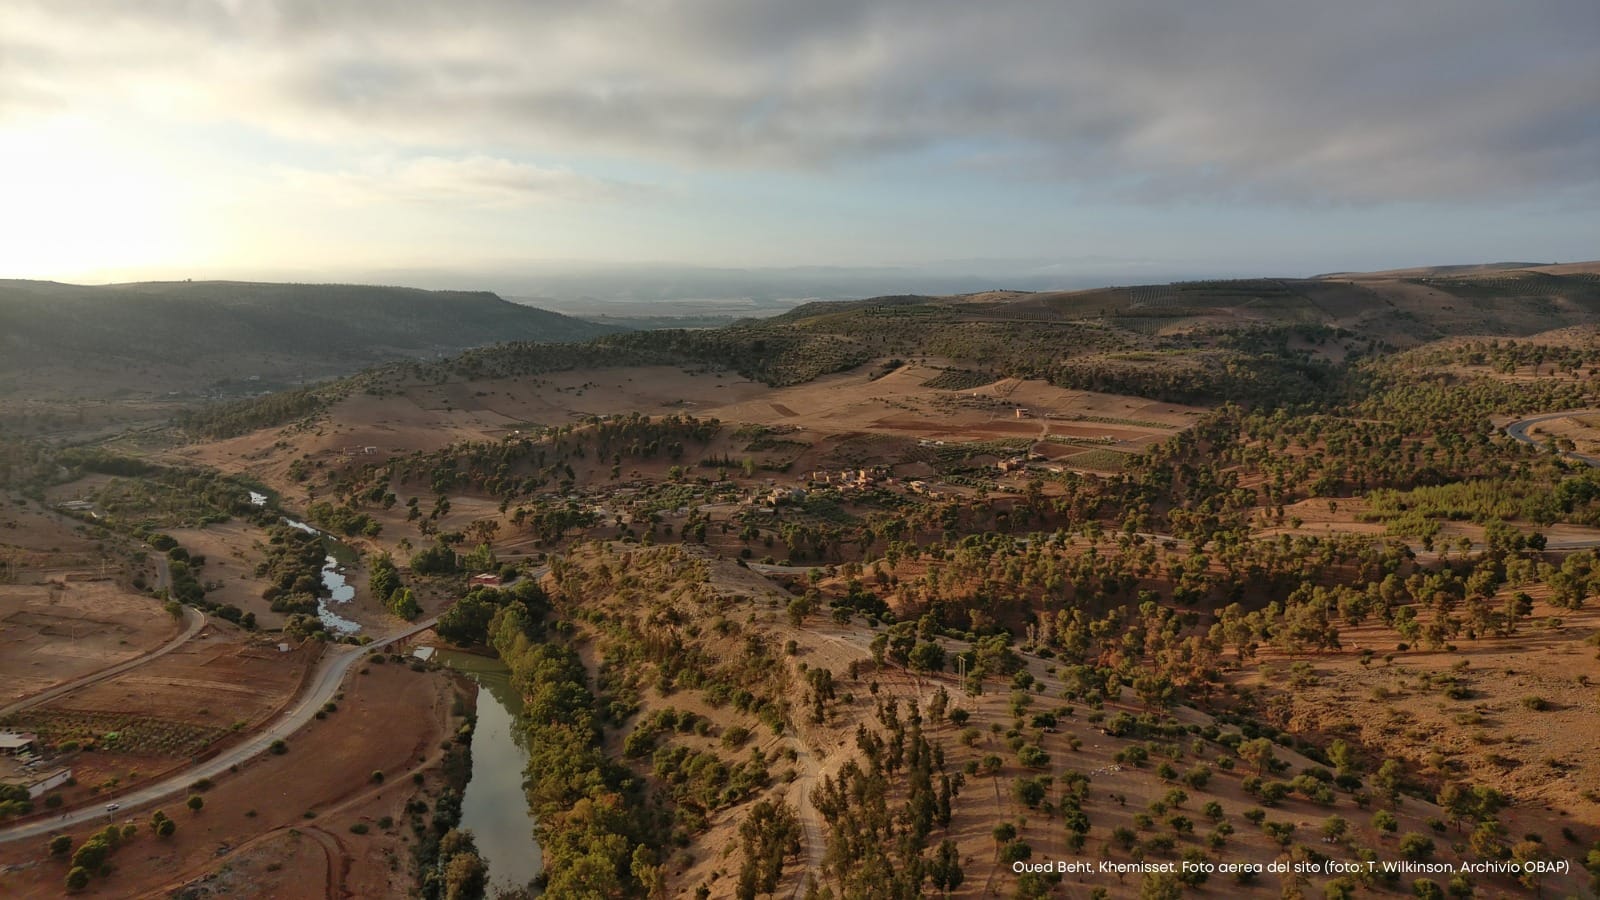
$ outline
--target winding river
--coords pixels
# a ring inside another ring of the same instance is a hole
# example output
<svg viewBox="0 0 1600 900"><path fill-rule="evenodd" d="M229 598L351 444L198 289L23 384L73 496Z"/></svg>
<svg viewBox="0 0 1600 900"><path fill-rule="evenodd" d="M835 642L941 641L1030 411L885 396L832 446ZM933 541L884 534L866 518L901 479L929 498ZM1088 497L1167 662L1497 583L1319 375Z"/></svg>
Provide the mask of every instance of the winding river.
<svg viewBox="0 0 1600 900"><path fill-rule="evenodd" d="M283 522L289 527L322 537L324 544L329 550L321 570L321 581L329 596L318 600L318 616L324 627L330 634L345 635L354 635L362 629L360 623L340 616L333 608L333 604L346 605L355 598L355 587L349 583L342 569L341 556L346 556L353 560L356 554L335 537L303 522L284 517ZM252 503L257 495L252 491Z"/></svg>
<svg viewBox="0 0 1600 900"><path fill-rule="evenodd" d="M433 658L444 666L468 675L478 684L476 725L471 739L472 773L463 796L461 827L473 831L476 845L488 866L491 897L496 891L528 886L542 870L542 855L533 835L533 822L522 783L527 756L517 724L523 704L510 682L510 671L499 660L441 648Z"/></svg>

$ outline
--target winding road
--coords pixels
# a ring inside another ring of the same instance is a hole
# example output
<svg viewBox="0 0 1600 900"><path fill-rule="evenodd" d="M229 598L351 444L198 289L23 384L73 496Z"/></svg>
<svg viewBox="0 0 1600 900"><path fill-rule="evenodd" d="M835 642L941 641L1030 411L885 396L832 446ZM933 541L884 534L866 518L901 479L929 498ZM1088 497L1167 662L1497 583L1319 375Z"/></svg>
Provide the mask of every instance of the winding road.
<svg viewBox="0 0 1600 900"><path fill-rule="evenodd" d="M1529 428L1540 423L1580 415L1600 415L1600 410L1580 409L1539 415L1515 421L1505 426L1506 434L1513 439L1531 445L1542 445L1543 441L1536 439L1528 434ZM1592 467L1600 467L1600 457L1569 451L1561 451L1560 456L1582 462Z"/></svg>
<svg viewBox="0 0 1600 900"><path fill-rule="evenodd" d="M186 791L196 780L218 776L267 750L274 741L287 738L311 721L317 711L336 694L344 678L355 664L371 652L431 628L438 620L434 617L413 625L407 630L363 646L340 645L332 648L324 655L314 676L295 702L272 723L243 742L223 751L213 758L163 779L114 797L122 812ZM0 843L39 837L92 822L99 823L107 818L107 813L102 807L92 806L53 817L22 824L0 831Z"/></svg>
<svg viewBox="0 0 1600 900"><path fill-rule="evenodd" d="M114 798L121 812L187 791L195 781L220 775L266 751L275 740L286 739L310 722L321 707L334 697L352 667L370 653L434 627L439 618L435 616L411 625L405 630L362 646L334 645L323 655L311 680L290 707L284 710L272 723L243 742L219 753L216 757ZM58 817L36 820L0 830L0 843L38 837L106 818L104 807L92 806L70 811ZM187 633L151 654L91 675L89 681L106 678L172 650L193 634ZM551 569L547 563L529 571L527 577L540 581ZM53 696L90 682L82 680L47 692ZM204 625L204 617L188 608L198 619L198 624L191 625L191 632ZM44 693L23 703L43 702Z"/></svg>

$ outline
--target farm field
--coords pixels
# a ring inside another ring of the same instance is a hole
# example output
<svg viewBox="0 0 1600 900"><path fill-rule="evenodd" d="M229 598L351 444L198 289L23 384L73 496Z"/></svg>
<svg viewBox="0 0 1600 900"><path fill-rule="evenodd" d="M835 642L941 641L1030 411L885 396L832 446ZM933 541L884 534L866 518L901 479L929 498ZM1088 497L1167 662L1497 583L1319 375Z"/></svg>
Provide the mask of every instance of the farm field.
<svg viewBox="0 0 1600 900"><path fill-rule="evenodd" d="M373 665L367 674L354 676L337 702L338 709L294 738L286 755L266 755L203 792L205 807L194 814L183 808L183 797L161 807L179 823L174 837L162 840L142 828L153 809L119 809L116 820L139 823L142 834L115 855L115 872L94 884L85 895L111 897L165 895L189 885L207 895L238 894L292 898L311 896L383 896L403 893L405 865L393 869L391 860L403 862L409 853L402 830L409 831L404 806L413 795L439 791L437 780L413 784L412 771L430 772L440 753L439 742L453 732L451 706L458 689L445 675L415 673L402 665ZM39 877L11 878L8 897L57 897L66 866L42 853L42 846L0 844L0 866ZM361 821L371 829L365 834L351 833L350 826ZM384 829L377 822L386 816L403 825ZM374 769L393 775L379 783L370 778Z"/></svg>
<svg viewBox="0 0 1600 900"><path fill-rule="evenodd" d="M64 575L43 584L0 584L0 706L133 658L157 647L180 631L180 624L149 598L129 592L111 580L97 581L70 579Z"/></svg>

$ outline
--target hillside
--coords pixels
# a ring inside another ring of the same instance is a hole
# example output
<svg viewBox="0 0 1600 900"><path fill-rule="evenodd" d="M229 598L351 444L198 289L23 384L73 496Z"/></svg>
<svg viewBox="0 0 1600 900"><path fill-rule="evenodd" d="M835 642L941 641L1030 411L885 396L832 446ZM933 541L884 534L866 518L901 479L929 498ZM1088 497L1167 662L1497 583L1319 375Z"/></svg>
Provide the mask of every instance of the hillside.
<svg viewBox="0 0 1600 900"><path fill-rule="evenodd" d="M742 321L720 329L637 332L606 337L591 348L591 355L614 359L668 359L727 368L771 386L800 384L877 359L922 359L986 375L1045 379L1061 387L1133 394L1174 403L1305 399L1327 391L1332 366L1349 358L1453 336L1494 334L1513 336L1600 322L1600 280L1591 274L1516 270L1458 276L1389 275L1208 281L1044 293L1001 291L942 297L899 295L853 301L808 303L771 319ZM476 351L445 363L428 377L501 377L564 369L547 347L512 344Z"/></svg>
<svg viewBox="0 0 1600 900"><path fill-rule="evenodd" d="M1591 896L1600 875L1600 769L1592 752L1600 670L1600 471L1582 463L1600 452L1600 330L1586 273L1501 268L1294 280L1250 279L1042 294L1007 291L818 304L721 329L615 333L584 342L504 342L224 404L171 400L172 424L77 443L78 422L36 441L0 426L0 612L19 710L8 720L75 773L40 809L0 801L0 868L19 873L17 897L58 897L68 861L51 857L44 831L66 833L64 856L93 858L107 800L135 823L193 788L201 802L166 838L137 827L115 866L92 876L102 893L213 895L249 874L255 894L401 897L480 872L513 887L536 840L549 897L1120 897ZM286 743L232 772L205 756L213 784L137 799L199 754L232 752L234 731ZM265 717L309 671L311 723L276 725ZM478 774L495 776L509 818L474 819ZM430 669L495 665L503 687L460 694L466 682ZM100 677L79 653L86 646L133 668ZM262 793L291 764L331 762ZM1046 860L1088 861L1111 868L1028 870ZM252 693L197 702L236 682ZM283 518L340 536L331 546ZM157 657L181 625L196 635Z"/></svg>
<svg viewBox="0 0 1600 900"><path fill-rule="evenodd" d="M0 395L15 392L31 396L106 396L108 384L125 396L172 391L248 392L244 384L282 384L346 373L392 359L433 357L499 341L582 341L617 329L506 301L491 293L427 291L393 287L222 282L170 282L88 286L32 281L0 281Z"/></svg>
<svg viewBox="0 0 1600 900"><path fill-rule="evenodd" d="M1039 379L1060 388L1118 394L1177 404L1306 402L1345 389L1343 363L1452 337L1491 335L1528 336L1554 329L1600 325L1600 278L1580 268L1564 273L1505 269L1454 276L1415 273L1324 276L1312 279L1234 279L1046 293L997 291L951 296L897 295L849 301L807 303L770 319L747 319L713 329L664 329L606 334L587 342L504 341L435 361L400 364L361 374L315 395L284 395L245 401L185 419L190 430L214 436L291 421L326 407L328 398L353 389L387 391L433 382L527 377L564 371L671 365L735 373L771 387L794 386L879 361L878 377L909 361L933 368L932 388L986 385L1002 378Z"/></svg>

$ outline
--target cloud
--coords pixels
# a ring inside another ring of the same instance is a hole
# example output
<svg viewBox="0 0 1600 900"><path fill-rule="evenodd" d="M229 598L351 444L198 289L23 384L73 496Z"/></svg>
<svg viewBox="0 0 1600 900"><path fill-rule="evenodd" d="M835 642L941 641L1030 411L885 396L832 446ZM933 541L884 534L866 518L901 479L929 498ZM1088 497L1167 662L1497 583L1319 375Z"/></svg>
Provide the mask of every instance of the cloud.
<svg viewBox="0 0 1600 900"><path fill-rule="evenodd" d="M1265 0L1095 0L1043 4L1028 0L813 0L805 3L741 0L394 3L383 0L232 2L193 0L9 0L0 11L0 30L28 62L27 110L47 96L62 108L124 105L154 116L234 122L294 138L349 145L445 148L455 157L492 145L530 154L589 155L702 168L814 171L905 162L979 170L1077 185L1087 191L1160 203L1195 198L1279 202L1473 201L1594 191L1600 170L1600 8L1591 0L1356 0L1319 4ZM23 102L0 83L0 118ZM444 181L477 183L462 172Z"/></svg>
<svg viewBox="0 0 1600 900"><path fill-rule="evenodd" d="M332 171L280 166L274 171L281 183L295 190L315 194L345 205L368 205L376 203L447 204L458 207L510 208L564 201L606 201L640 197L653 191L645 186L582 175L563 168L549 168L493 157L477 155L458 158L423 156L398 160L387 157L369 158L356 169Z"/></svg>

